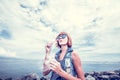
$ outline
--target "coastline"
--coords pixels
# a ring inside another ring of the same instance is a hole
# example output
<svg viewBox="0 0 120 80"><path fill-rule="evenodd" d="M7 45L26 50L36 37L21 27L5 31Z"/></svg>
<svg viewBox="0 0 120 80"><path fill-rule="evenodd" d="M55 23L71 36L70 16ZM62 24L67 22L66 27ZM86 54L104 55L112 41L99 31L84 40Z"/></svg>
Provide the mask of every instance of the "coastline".
<svg viewBox="0 0 120 80"><path fill-rule="evenodd" d="M95 72L97 71L90 72L86 72L85 75L86 80L120 80L120 69L117 70L109 71ZM46 77L40 76L36 73L29 73L31 74L27 74L23 76L15 78L9 77L4 78L0 78L0 80L49 80L49 77Z"/></svg>
<svg viewBox="0 0 120 80"><path fill-rule="evenodd" d="M120 69L112 71L108 71L96 72L94 71L89 73L85 73L86 80L120 80Z"/></svg>

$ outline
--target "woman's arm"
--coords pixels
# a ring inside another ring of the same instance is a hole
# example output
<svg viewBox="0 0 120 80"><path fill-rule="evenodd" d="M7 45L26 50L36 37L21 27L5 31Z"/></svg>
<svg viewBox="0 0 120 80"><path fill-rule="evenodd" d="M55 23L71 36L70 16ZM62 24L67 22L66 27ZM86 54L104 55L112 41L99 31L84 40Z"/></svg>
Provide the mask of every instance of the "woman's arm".
<svg viewBox="0 0 120 80"><path fill-rule="evenodd" d="M43 75L45 76L49 74L50 72L48 61L48 56L50 55L46 54L43 65Z"/></svg>
<svg viewBox="0 0 120 80"><path fill-rule="evenodd" d="M77 72L77 77L75 77L70 74L69 74L62 69L59 62L55 61L52 61L51 64L51 70L52 70L58 74L62 77L63 77L67 80L85 80L84 74L82 68L80 59L77 53L73 52L72 55L73 63L75 67L75 69Z"/></svg>
<svg viewBox="0 0 120 80"><path fill-rule="evenodd" d="M43 65L43 75L45 76L49 74L51 70L50 71L49 62L49 58L48 58L50 55L49 56L51 48L52 44L53 43L49 43L45 46L46 52L46 53Z"/></svg>
<svg viewBox="0 0 120 80"><path fill-rule="evenodd" d="M72 56L73 62L75 69L77 73L77 77L81 79L81 80L85 80L84 72L83 71L81 61L79 56L78 53L74 52L73 51Z"/></svg>

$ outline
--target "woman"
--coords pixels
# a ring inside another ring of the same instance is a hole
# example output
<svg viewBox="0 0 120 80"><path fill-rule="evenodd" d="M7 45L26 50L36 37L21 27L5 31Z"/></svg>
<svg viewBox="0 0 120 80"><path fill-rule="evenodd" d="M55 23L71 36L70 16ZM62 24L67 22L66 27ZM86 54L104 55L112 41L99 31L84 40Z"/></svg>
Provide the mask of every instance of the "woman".
<svg viewBox="0 0 120 80"><path fill-rule="evenodd" d="M48 66L47 62L49 55L51 49L52 43L47 44L46 47L46 54L44 62L44 67L43 74L44 76L49 74L52 70L52 75L50 80L85 80L84 73L82 69L81 61L77 52L73 51L72 46L72 41L70 36L65 32L62 32L56 37L57 45L60 49L56 54L55 57L55 59L51 60ZM51 67L49 69L45 70L47 67Z"/></svg>

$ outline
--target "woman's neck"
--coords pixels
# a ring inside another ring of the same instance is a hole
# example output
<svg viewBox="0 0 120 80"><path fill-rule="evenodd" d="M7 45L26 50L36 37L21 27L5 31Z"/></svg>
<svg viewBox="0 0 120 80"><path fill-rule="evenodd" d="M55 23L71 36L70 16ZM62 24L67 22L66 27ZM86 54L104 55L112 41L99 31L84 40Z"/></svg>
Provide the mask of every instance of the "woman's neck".
<svg viewBox="0 0 120 80"><path fill-rule="evenodd" d="M59 59L59 61L63 60L64 57L67 51L68 47L67 45L62 45L61 48L61 53Z"/></svg>
<svg viewBox="0 0 120 80"><path fill-rule="evenodd" d="M61 51L64 52L66 52L68 48L68 46L66 45L62 45L61 47Z"/></svg>

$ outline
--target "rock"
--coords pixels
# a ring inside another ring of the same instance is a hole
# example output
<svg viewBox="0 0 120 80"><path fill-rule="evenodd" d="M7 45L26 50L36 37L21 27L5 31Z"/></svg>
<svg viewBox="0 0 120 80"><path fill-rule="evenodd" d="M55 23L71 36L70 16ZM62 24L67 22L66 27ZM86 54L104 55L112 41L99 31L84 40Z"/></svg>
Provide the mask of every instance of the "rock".
<svg viewBox="0 0 120 80"><path fill-rule="evenodd" d="M118 75L120 76L120 68L119 70L115 70L114 72Z"/></svg>
<svg viewBox="0 0 120 80"><path fill-rule="evenodd" d="M35 74L37 73L31 73L33 74L29 74L23 77L21 80L40 80L39 75Z"/></svg>
<svg viewBox="0 0 120 80"><path fill-rule="evenodd" d="M2 80L1 77L0 80Z"/></svg>
<svg viewBox="0 0 120 80"><path fill-rule="evenodd" d="M116 75L117 73L113 71L108 71L110 72L101 72L102 75Z"/></svg>
<svg viewBox="0 0 120 80"><path fill-rule="evenodd" d="M110 80L120 80L120 76L118 75L111 75L110 78Z"/></svg>
<svg viewBox="0 0 120 80"><path fill-rule="evenodd" d="M12 80L12 78L7 78L4 80Z"/></svg>
<svg viewBox="0 0 120 80"><path fill-rule="evenodd" d="M85 77L86 77L91 74L88 73L85 73Z"/></svg>
<svg viewBox="0 0 120 80"><path fill-rule="evenodd" d="M85 73L85 79L88 80L120 80L120 70L116 70L114 71L108 71L98 72L94 72L94 71L89 73ZM32 74L28 74L24 76L16 78L10 78L12 77L8 78L0 78L0 80L48 80L51 78L48 76L44 76L40 78L38 74L34 73L30 73Z"/></svg>
<svg viewBox="0 0 120 80"><path fill-rule="evenodd" d="M95 78L90 75L88 75L85 80L95 80Z"/></svg>
<svg viewBox="0 0 120 80"><path fill-rule="evenodd" d="M46 78L42 77L41 76L40 80L48 80Z"/></svg>
<svg viewBox="0 0 120 80"><path fill-rule="evenodd" d="M98 79L102 80L100 79L105 80L109 80L109 76L107 75L100 75L102 76L98 76Z"/></svg>

